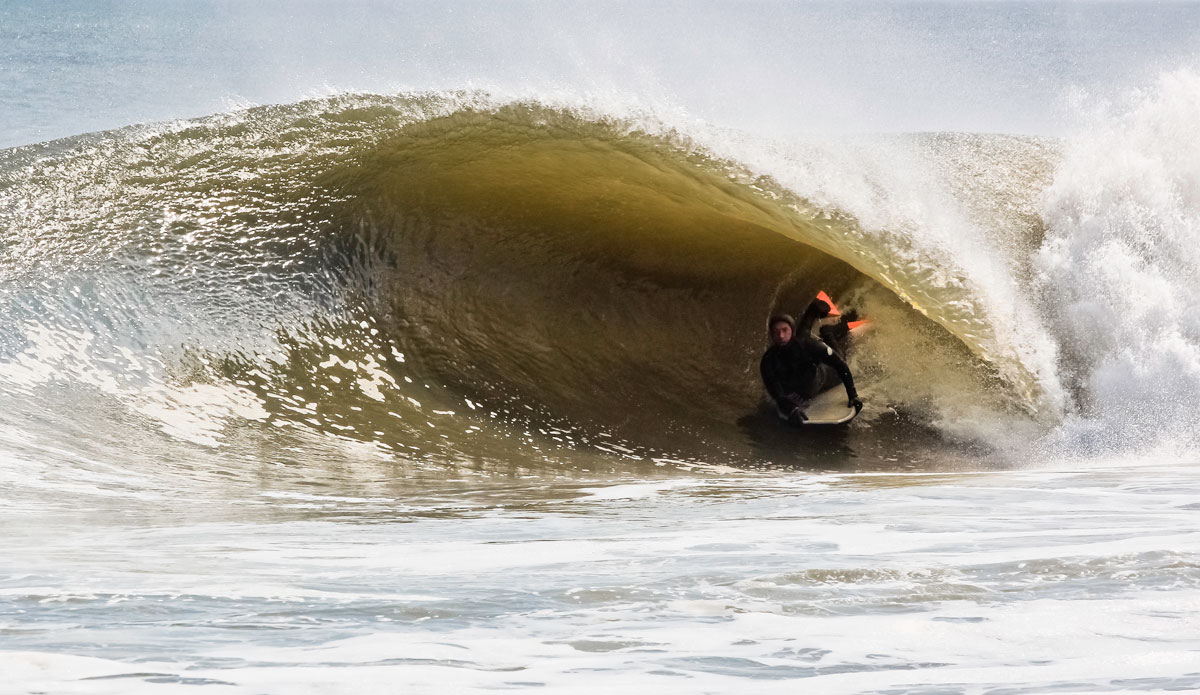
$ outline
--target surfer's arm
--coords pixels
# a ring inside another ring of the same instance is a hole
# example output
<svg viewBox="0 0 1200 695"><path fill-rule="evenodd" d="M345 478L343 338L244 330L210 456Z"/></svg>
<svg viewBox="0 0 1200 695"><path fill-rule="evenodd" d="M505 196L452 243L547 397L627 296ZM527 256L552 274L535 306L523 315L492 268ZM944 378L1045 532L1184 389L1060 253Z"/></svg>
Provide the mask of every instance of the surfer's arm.
<svg viewBox="0 0 1200 695"><path fill-rule="evenodd" d="M784 396L782 389L781 381L776 374L773 365L767 355L764 355L760 362L760 372L763 383L770 397L777 405L782 406Z"/></svg>

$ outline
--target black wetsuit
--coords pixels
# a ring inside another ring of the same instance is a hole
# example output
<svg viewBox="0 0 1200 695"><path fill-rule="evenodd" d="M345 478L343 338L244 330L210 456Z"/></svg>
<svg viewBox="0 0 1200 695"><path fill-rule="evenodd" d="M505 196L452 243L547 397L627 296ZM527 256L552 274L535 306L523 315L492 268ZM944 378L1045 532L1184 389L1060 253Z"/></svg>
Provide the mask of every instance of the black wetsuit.
<svg viewBox="0 0 1200 695"><path fill-rule="evenodd" d="M760 361L760 370L765 387L783 414L788 414L798 406L794 399L808 399L835 385L839 377L846 389L849 400L857 399L857 394L850 371L844 361L824 342L808 336L798 336L782 346L774 345L767 350Z"/></svg>
<svg viewBox="0 0 1200 695"><path fill-rule="evenodd" d="M834 349L837 354L844 359L847 351L850 332L848 322L857 319L857 313L852 311L834 325L823 325L815 332L819 339ZM830 305L823 301L818 299L812 302L798 321L795 331L796 336L808 336L814 334L813 327L817 320L826 318L830 312Z"/></svg>

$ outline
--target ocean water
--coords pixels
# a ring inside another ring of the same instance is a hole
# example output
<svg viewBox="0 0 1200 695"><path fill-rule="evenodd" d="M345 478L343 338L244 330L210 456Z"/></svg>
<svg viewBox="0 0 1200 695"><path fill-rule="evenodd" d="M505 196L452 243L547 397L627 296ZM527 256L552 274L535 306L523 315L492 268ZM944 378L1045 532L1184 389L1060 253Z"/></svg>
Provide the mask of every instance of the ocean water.
<svg viewBox="0 0 1200 695"><path fill-rule="evenodd" d="M24 693L312 693L534 690L561 692L1078 693L1200 691L1200 549L1196 410L1200 397L1200 7L1197 3L296 3L184 2L0 2L0 692ZM849 428L817 433L783 429L765 406L756 368L771 312L800 310L819 289L873 321L849 360L867 408Z"/></svg>

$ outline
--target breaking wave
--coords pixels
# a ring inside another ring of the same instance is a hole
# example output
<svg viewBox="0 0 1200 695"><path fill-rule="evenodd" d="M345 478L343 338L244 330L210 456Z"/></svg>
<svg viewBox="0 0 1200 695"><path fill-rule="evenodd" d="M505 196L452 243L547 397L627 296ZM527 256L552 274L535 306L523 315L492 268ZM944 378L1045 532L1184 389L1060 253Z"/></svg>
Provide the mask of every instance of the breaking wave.
<svg viewBox="0 0 1200 695"><path fill-rule="evenodd" d="M5 416L34 445L76 434L91 447L141 447L168 460L180 445L253 459L269 437L274 451L357 448L384 459L487 470L498 462L569 462L586 469L619 460L736 462L938 458L948 451L1008 453L1036 442L1087 448L1122 397L1152 398L1143 385L1186 374L1176 398L1194 398L1200 326L1185 309L1196 290L1197 151L1162 141L1163 132L1196 127L1196 77L1181 73L1164 82L1157 101L1121 118L1110 134L1145 171L1116 166L1093 187L1080 172L1096 173L1097 135L1083 144L1003 135L933 134L779 143L649 114L470 94L349 95L223 114L200 120L90 135L0 152L0 355ZM763 416L756 366L770 312L800 309L819 289L874 320L851 361L869 408L852 429L830 437L801 440ZM1146 351L1174 357L1139 367ZM117 424L119 435L83 437Z"/></svg>

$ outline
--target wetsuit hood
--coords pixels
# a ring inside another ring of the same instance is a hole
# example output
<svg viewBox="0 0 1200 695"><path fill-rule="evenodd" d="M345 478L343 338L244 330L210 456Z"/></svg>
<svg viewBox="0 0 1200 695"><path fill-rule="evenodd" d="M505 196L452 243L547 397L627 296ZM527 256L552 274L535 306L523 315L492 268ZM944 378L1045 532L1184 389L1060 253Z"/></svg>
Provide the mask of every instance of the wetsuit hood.
<svg viewBox="0 0 1200 695"><path fill-rule="evenodd" d="M768 334L770 332L774 325L780 322L786 322L791 328L793 332L793 336L796 332L797 326L795 319L790 314L775 314L770 317L767 323Z"/></svg>

